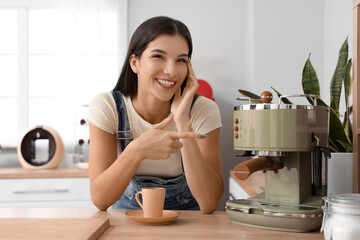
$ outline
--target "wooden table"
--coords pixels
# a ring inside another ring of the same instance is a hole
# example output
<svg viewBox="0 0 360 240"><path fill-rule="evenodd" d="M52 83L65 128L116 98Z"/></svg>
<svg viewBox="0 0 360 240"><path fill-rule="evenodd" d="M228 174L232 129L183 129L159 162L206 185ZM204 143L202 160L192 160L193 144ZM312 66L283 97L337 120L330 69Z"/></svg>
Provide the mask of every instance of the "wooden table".
<svg viewBox="0 0 360 240"><path fill-rule="evenodd" d="M125 214L126 210L118 210L110 209L107 211L99 211L95 209L73 209L19 208L0 208L0 226L2 221L7 220L4 218L29 218L35 220L41 218L93 218L108 218L110 221L110 225L100 237L99 239L187 239L235 239L250 240L281 239L304 240L323 239L323 234L318 232L304 233L294 233L264 230L242 226L231 222L225 211L218 211L212 214L203 214L198 211L180 211L180 217L170 224L159 226L145 225L136 223L129 219Z"/></svg>

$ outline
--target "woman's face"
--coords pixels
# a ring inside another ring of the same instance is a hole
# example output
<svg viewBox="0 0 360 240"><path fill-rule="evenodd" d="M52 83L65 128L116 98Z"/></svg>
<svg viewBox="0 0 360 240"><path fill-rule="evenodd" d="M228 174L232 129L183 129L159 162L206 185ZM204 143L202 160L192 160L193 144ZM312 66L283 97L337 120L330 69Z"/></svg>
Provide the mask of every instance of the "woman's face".
<svg viewBox="0 0 360 240"><path fill-rule="evenodd" d="M136 58L135 56L131 56L130 60L130 64L133 70L138 76L138 95L150 94L162 101L169 101L173 96L176 91L180 88L188 73L187 64L186 64L189 59L188 54L189 48L185 39L179 35L172 36L163 34L159 36L149 43L147 47L142 54L140 58Z"/></svg>

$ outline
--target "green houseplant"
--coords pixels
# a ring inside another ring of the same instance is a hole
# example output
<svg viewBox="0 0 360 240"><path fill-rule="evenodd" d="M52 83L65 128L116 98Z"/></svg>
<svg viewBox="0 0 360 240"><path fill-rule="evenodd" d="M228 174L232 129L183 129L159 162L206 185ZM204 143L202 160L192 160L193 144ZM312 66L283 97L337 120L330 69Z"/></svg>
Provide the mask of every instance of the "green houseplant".
<svg viewBox="0 0 360 240"><path fill-rule="evenodd" d="M330 82L330 105L328 105L321 99L320 94L320 86L316 72L310 60L310 54L304 66L302 74L302 86L304 94L310 94L319 96L320 98L317 100L317 105L330 107L329 147L334 152L352 152L352 125L350 120L350 116L352 112L352 107L349 102L352 86L351 67L352 69L352 60L348 58L348 39L346 38L339 51L339 55L337 64L334 73ZM255 101L260 100L260 96L245 90L239 89L240 94L246 97L249 97ZM344 85L345 113L340 114L339 109L342 92L342 86ZM283 102L289 104L293 104L287 99L283 97ZM308 98L310 104L314 105L314 99ZM272 88L278 96L281 96L280 92Z"/></svg>

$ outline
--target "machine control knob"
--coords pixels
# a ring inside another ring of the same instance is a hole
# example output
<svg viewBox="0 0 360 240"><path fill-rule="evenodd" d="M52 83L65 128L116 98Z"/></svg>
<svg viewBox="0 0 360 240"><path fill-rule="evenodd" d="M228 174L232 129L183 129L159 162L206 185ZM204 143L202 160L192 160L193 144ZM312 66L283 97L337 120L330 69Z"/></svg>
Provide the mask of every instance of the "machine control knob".
<svg viewBox="0 0 360 240"><path fill-rule="evenodd" d="M235 118L234 123L236 124L240 123L239 122L238 118Z"/></svg>
<svg viewBox="0 0 360 240"><path fill-rule="evenodd" d="M272 101L273 97L272 93L268 91L264 91L263 93L262 91L260 98L261 102L266 103L270 103Z"/></svg>
<svg viewBox="0 0 360 240"><path fill-rule="evenodd" d="M236 131L240 130L239 129L238 126L235 126L234 129Z"/></svg>
<svg viewBox="0 0 360 240"><path fill-rule="evenodd" d="M238 135L239 134L235 133L235 138L238 139Z"/></svg>

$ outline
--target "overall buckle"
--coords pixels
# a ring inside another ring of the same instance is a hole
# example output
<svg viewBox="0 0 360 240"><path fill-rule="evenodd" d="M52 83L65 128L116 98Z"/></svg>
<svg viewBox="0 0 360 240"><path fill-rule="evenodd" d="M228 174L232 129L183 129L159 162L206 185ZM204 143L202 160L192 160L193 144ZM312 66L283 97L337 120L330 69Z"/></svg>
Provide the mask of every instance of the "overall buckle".
<svg viewBox="0 0 360 240"><path fill-rule="evenodd" d="M132 140L133 138L131 131L117 131L117 139L120 140Z"/></svg>

